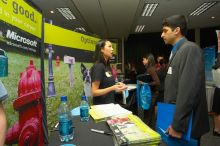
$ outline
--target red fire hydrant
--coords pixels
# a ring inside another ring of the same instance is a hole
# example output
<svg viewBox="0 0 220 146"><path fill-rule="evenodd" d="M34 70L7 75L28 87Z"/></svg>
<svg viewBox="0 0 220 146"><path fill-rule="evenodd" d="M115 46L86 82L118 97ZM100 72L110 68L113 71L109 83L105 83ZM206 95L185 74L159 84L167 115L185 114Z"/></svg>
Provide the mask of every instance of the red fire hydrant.
<svg viewBox="0 0 220 146"><path fill-rule="evenodd" d="M41 87L41 80L40 71L37 71L34 65L32 60L30 60L30 64L26 69L25 71L20 74L20 79L18 87L18 96L13 103L13 106L15 110L19 112L19 121L14 124L7 132L6 136L6 140L5 144L10 145L19 143L18 144L18 146L44 146L42 120Z"/></svg>
<svg viewBox="0 0 220 146"><path fill-rule="evenodd" d="M60 57L58 56L56 56L56 66L59 67L60 65Z"/></svg>

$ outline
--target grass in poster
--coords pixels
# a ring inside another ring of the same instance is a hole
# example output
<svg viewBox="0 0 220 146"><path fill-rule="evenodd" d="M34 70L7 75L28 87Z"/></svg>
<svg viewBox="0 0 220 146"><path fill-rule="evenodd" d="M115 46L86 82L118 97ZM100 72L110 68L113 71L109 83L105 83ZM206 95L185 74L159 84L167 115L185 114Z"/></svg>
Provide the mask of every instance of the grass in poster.
<svg viewBox="0 0 220 146"><path fill-rule="evenodd" d="M55 60L53 60L53 71L54 81L55 85L56 97L49 97L51 98L46 97L47 118L48 126L48 131L53 128L56 123L58 118L57 115L57 110L60 103L60 96L67 95L70 107L72 109L80 105L81 97L83 93L83 85L82 76L81 72L80 67L81 62L77 62L73 66L74 87L70 87L69 78L69 68L67 64L64 64L62 60L59 67L56 66ZM4 102L5 112L6 112L8 128L10 128L18 119L18 112L13 109L13 103L14 99L16 99L18 95L17 90L18 92L18 83L20 79L20 73L24 71L29 64L30 59L32 59L37 70L40 70L40 57L31 56L29 53L28 57L26 54L15 52L7 52L8 58L8 76L1 79L5 86L8 92L8 98ZM44 63L45 71L45 91L47 97L48 81L48 60L46 55ZM83 63L88 68L90 68L92 64L90 63Z"/></svg>

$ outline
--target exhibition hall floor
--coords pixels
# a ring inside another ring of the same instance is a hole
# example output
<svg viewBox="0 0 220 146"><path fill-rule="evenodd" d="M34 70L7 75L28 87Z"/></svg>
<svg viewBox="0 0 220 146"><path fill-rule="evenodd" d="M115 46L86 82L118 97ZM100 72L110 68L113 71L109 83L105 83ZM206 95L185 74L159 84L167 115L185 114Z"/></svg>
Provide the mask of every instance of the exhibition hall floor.
<svg viewBox="0 0 220 146"><path fill-rule="evenodd" d="M211 114L209 118L210 124L210 129L209 133L205 134L201 139L201 146L220 146L220 137L215 136L214 137L212 132L213 130L213 117Z"/></svg>

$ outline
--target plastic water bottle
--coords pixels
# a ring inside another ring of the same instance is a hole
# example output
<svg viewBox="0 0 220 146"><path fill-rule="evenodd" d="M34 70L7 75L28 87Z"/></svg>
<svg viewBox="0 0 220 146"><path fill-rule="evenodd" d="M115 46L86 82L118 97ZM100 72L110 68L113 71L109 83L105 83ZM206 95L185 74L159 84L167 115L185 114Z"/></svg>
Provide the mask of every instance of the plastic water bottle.
<svg viewBox="0 0 220 146"><path fill-rule="evenodd" d="M59 134L61 142L67 142L73 139L73 128L71 116L68 105L67 100L67 96L61 96L60 101L61 99L61 103L58 109L59 121Z"/></svg>
<svg viewBox="0 0 220 146"><path fill-rule="evenodd" d="M88 104L86 96L82 96L82 100L80 106L80 115L81 121L85 122L89 120L89 104Z"/></svg>

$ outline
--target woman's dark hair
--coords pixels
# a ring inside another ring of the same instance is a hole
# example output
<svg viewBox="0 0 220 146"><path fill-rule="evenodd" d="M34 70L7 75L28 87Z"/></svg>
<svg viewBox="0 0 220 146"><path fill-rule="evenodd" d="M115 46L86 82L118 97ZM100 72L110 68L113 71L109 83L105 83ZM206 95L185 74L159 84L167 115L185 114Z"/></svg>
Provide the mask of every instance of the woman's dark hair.
<svg viewBox="0 0 220 146"><path fill-rule="evenodd" d="M106 65L104 66L109 65L110 65L109 61L106 62L105 58L104 57L102 51L101 53L101 49L103 49L106 44L107 40L108 41L110 40L102 39L104 40L99 40L96 44L95 53L94 51L94 56L95 62L100 63L102 63Z"/></svg>
<svg viewBox="0 0 220 146"><path fill-rule="evenodd" d="M142 57L148 59L148 63L146 67L153 66L155 65L155 60L153 54L149 53L151 54L144 55L146 56Z"/></svg>
<svg viewBox="0 0 220 146"><path fill-rule="evenodd" d="M171 28L173 30L178 27L180 27L180 30L183 36L184 34L184 37L187 33L187 21L185 16L183 15L174 15L169 17L168 17L163 20L162 26L167 26Z"/></svg>

